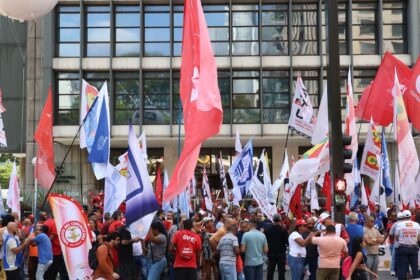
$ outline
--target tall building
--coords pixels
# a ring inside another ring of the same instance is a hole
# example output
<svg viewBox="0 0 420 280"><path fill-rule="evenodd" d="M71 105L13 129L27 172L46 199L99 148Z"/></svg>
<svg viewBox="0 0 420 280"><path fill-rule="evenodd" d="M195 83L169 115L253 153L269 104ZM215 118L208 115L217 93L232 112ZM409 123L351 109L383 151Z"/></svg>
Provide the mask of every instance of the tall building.
<svg viewBox="0 0 420 280"><path fill-rule="evenodd" d="M33 167L30 160L37 154L33 137L47 93L48 84L52 84L54 96L54 122L55 162L59 165L78 130L81 82L83 78L99 89L106 80L110 96L112 132L111 145L111 161L115 164L118 156L126 150L129 118L134 122L137 132L146 131L151 175L155 172L154 163L163 157L165 167L171 173L176 163L179 151L179 131L183 132L179 93L183 15L183 1L169 0L115 1L98 1L94 0L74 1L61 0L50 14L39 20L27 22L26 69L26 189L33 189ZM264 148L268 155L272 177L276 177L281 165L287 137L290 102L293 95L296 76L300 74L316 109L326 82L326 14L324 1L244 0L203 1L203 6L218 67L218 75L224 113L223 123L220 134L204 143L196 172L202 169L203 161L209 169L211 187L218 189L216 158L221 151L227 168L234 158L234 140L236 131L240 132L244 145L248 138L253 137L255 160ZM420 0L386 1L345 0L339 1L339 41L340 47L342 110L345 108L345 81L349 67L352 71L356 105L363 90L373 79L385 51L390 51L409 66L413 65L420 52ZM77 137L55 187L76 197L97 192L103 187L103 182L95 180L85 150L79 150ZM287 142L288 153L296 157L310 146L309 140L290 132ZM362 126L362 144L366 129ZM204 130L207 120L202 120Z"/></svg>

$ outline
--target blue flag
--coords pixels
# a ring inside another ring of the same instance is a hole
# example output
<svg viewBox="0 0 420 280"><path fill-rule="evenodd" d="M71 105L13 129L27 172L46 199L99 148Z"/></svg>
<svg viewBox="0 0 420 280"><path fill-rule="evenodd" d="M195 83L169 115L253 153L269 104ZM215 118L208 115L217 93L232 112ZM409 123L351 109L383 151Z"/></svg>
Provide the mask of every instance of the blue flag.
<svg viewBox="0 0 420 280"><path fill-rule="evenodd" d="M101 112L100 110L99 120L93 144L89 153L88 160L92 163L108 163L109 160L110 140L109 122L108 121L109 119L105 99L104 99L101 105Z"/></svg>
<svg viewBox="0 0 420 280"><path fill-rule="evenodd" d="M357 158L357 156L354 161L353 171L354 177L355 178L354 181L355 186L354 187L354 192L351 193L350 198L350 206L352 207L356 207L360 204L360 200L359 199L361 196L361 179L359 166Z"/></svg>
<svg viewBox="0 0 420 280"><path fill-rule="evenodd" d="M238 201L244 199L248 191L253 175L253 149L252 140L251 138L242 150L242 151L232 164L228 171L230 175L234 187L233 190L233 194Z"/></svg>
<svg viewBox="0 0 420 280"><path fill-rule="evenodd" d="M126 195L126 211L125 215L126 219L126 228L134 235L144 239L147 235L151 224L156 212L159 208L148 173L146 164L143 159L141 151L138 144L138 141L130 122L129 128L128 143L128 173Z"/></svg>
<svg viewBox="0 0 420 280"><path fill-rule="evenodd" d="M381 145L382 161L382 172L381 185L385 187L385 190L386 196L390 196L393 192L393 189L390 176L389 165L389 160L388 156L387 149L385 134L384 130L382 130L382 141Z"/></svg>

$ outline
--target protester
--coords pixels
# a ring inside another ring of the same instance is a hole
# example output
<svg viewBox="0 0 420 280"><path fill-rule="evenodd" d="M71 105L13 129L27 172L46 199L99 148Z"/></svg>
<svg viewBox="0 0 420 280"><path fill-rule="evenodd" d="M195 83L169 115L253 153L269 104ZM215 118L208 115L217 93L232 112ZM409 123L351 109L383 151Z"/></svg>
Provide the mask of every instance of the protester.
<svg viewBox="0 0 420 280"><path fill-rule="evenodd" d="M18 228L17 223L13 222L9 222L7 226L7 230L8 232L4 240L3 253L4 269L8 280L20 279L21 271L21 267L23 260L23 255L22 251L25 249L28 244L30 239L26 239L24 243L20 244L19 240L17 236L18 232Z"/></svg>
<svg viewBox="0 0 420 280"><path fill-rule="evenodd" d="M210 244L210 239L213 235L215 230L214 226L214 222L212 218L208 217L203 217L203 225L204 229L201 234L202 246L202 259L201 280L211 280L213 274L214 279L218 279L218 273L217 264L213 258L213 252L212 248Z"/></svg>
<svg viewBox="0 0 420 280"><path fill-rule="evenodd" d="M304 220L300 219L295 222L295 230L290 234L288 239L289 245L288 265L291 269L291 280L301 280L304 274L306 251L305 246L309 243L311 239L316 233L312 232L304 239L303 239L302 235L306 230L307 232L306 223Z"/></svg>
<svg viewBox="0 0 420 280"><path fill-rule="evenodd" d="M346 280L368 280L368 273L372 275L375 278L377 278L377 275L368 269L365 264L366 262L366 257L364 253L365 243L364 238L360 237L355 237L352 244L352 253L351 258L352 256L352 264L350 268L349 274Z"/></svg>
<svg viewBox="0 0 420 280"><path fill-rule="evenodd" d="M183 229L176 232L174 236L169 245L168 251L175 252L174 273L175 280L197 280L198 277L197 272L197 267L200 267L199 260L200 262L201 246L201 239L199 235L191 231L193 223L190 219L186 219L183 224Z"/></svg>
<svg viewBox="0 0 420 280"><path fill-rule="evenodd" d="M350 212L348 216L348 223L346 227L346 230L349 236L350 242L349 240L348 247L348 251L349 255L352 255L352 242L354 238L359 237L363 238L364 233L363 228L358 222L359 215L355 212Z"/></svg>
<svg viewBox="0 0 420 280"><path fill-rule="evenodd" d="M309 280L316 280L316 275L318 267L318 260L319 256L318 251L318 246L311 243L309 243L305 246L306 248L305 267L307 264L309 271L310 275L309 276ZM307 226L307 231L302 234L303 239L306 239L308 235L312 232L316 232L315 227L315 220L316 218L311 217L306 220Z"/></svg>
<svg viewBox="0 0 420 280"><path fill-rule="evenodd" d="M112 249L117 248L120 241L120 236L118 232L114 231L114 232L109 233L105 239L104 243L99 246L97 250L96 254L98 265L92 276L93 279L98 279L113 280L121 278L117 273L114 272L114 267L115 263L113 258Z"/></svg>
<svg viewBox="0 0 420 280"><path fill-rule="evenodd" d="M364 226L366 217L366 213L368 208L368 206L363 204L358 207L359 212L358 213L358 224L361 224L359 225Z"/></svg>
<svg viewBox="0 0 420 280"><path fill-rule="evenodd" d="M118 270L119 274L122 279L133 279L135 274L134 262L133 255L133 243L140 241L139 237L132 238L131 234L124 226L120 226L118 230L120 239L120 243L118 247ZM111 233L116 231L110 231Z"/></svg>
<svg viewBox="0 0 420 280"><path fill-rule="evenodd" d="M154 221L151 225L149 232L148 239L148 275L147 280L159 280L161 275L166 267L167 262L166 258L167 238L164 233L165 232L164 225L158 221Z"/></svg>
<svg viewBox="0 0 420 280"><path fill-rule="evenodd" d="M311 242L318 246L319 254L319 263L317 272L316 277L317 280L338 280L340 275L340 262L342 254L347 254L348 251L347 244L342 238L336 235L336 228L332 225L328 225L326 228L326 232L324 236L320 237L312 237Z"/></svg>
<svg viewBox="0 0 420 280"><path fill-rule="evenodd" d="M45 280L56 280L58 274L59 272L61 280L68 280L68 275L64 261L61 249L57 230L55 221L52 216L45 221L44 225L48 227L48 232L47 234L51 241L52 246L53 258L53 262L46 272L44 276Z"/></svg>
<svg viewBox="0 0 420 280"><path fill-rule="evenodd" d="M375 219L371 216L368 216L365 221L364 234L364 240L366 244L366 249L367 259L365 264L369 270L376 274L378 273L379 257L379 245L383 243L384 239L378 230L374 227L374 223ZM374 279L371 275L368 279Z"/></svg>
<svg viewBox="0 0 420 280"><path fill-rule="evenodd" d="M286 252L288 245L288 232L284 228L281 223L281 217L279 214L275 214L273 217L274 224L270 227L264 232L267 240L269 250L268 255L267 280L273 280L274 273L277 266L278 272L278 280L285 280Z"/></svg>
<svg viewBox="0 0 420 280"><path fill-rule="evenodd" d="M16 221L15 220L15 218L9 214L6 214L1 216L1 223L2 227L0 229L0 241L1 245L0 256L1 267L0 272L0 279L6 279L6 276L4 268L4 246L5 242L4 241L7 235L9 234L7 228L8 223Z"/></svg>
<svg viewBox="0 0 420 280"><path fill-rule="evenodd" d="M386 241L387 237L389 241L389 248L391 256L391 261L390 270L391 276L395 276L396 275L395 270L395 262L394 243L394 236L391 236L390 233L391 229L393 226L397 221L397 213L391 209L388 213L388 221L386 226L386 230L384 238Z"/></svg>
<svg viewBox="0 0 420 280"><path fill-rule="evenodd" d="M44 225L36 225L34 229L34 233L35 237L31 239L31 246L36 246L38 254L37 260L36 277L37 280L44 279L44 275L53 262L53 254L51 241L46 234L48 232L48 228Z"/></svg>
<svg viewBox="0 0 420 280"><path fill-rule="evenodd" d="M410 266L412 273L412 278L415 279L419 277L418 264L418 258L420 235L420 226L418 223L411 220L411 212L408 210L403 210L403 217L402 221L397 224L395 232L395 240L398 241L398 247L396 250L396 261L398 265L397 274L399 280L406 279Z"/></svg>
<svg viewBox="0 0 420 280"><path fill-rule="evenodd" d="M219 262L219 269L221 277L221 280L236 280L237 278L236 261L238 256L240 252L238 240L234 234L236 230L236 225L233 221L232 223L228 224L226 229L229 231L223 236L220 240L217 246L218 253L220 257Z"/></svg>
<svg viewBox="0 0 420 280"><path fill-rule="evenodd" d="M264 262L263 258L263 254L268 252L268 247L267 240L264 234L256 229L257 225L257 221L253 220L250 223L250 231L245 233L242 238L241 248L241 252L245 253L245 263L244 272L246 280L262 280L263 276L263 266Z"/></svg>

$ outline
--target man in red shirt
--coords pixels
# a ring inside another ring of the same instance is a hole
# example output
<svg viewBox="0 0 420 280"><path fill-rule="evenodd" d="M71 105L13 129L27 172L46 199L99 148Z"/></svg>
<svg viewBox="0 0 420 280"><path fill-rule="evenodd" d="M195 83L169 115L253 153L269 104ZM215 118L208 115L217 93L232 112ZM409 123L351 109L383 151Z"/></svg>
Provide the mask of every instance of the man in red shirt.
<svg viewBox="0 0 420 280"><path fill-rule="evenodd" d="M199 264L201 252L201 239L199 235L191 231L193 224L192 220L188 219L184 221L184 229L179 231L175 233L173 238L169 245L169 252L175 252L174 273L174 279L181 280L198 280L197 272L197 268L201 265Z"/></svg>
<svg viewBox="0 0 420 280"><path fill-rule="evenodd" d="M62 254L58 235L55 220L51 217L45 221L44 225L48 227L48 231L47 234L51 241L53 256L53 262L44 275L44 280L56 280L58 272L60 275L60 279L65 280L69 279Z"/></svg>

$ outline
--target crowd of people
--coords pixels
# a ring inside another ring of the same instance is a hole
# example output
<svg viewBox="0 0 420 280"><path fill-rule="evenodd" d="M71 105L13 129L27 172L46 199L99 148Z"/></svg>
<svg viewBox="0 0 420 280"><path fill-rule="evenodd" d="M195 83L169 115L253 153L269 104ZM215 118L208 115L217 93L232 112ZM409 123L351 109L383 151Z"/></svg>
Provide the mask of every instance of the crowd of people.
<svg viewBox="0 0 420 280"><path fill-rule="evenodd" d="M124 226L125 221L123 211L102 214L100 207L94 207L88 216L92 239L92 248L89 254L89 265L93 269L92 279L111 280L117 279L130 280L146 279L201 280L263 280L265 267L267 280L273 280L276 269L279 280L286 279L286 264L290 269L290 280L336 279L369 280L378 278L379 246L387 242L391 254L389 273L401 280L419 278L418 259L420 228L418 221L420 214L416 209L400 211L392 205L386 213L381 213L378 207L370 214L367 205L360 205L347 214L345 224L335 223L327 211L307 211L308 207L303 206L302 218L291 218L280 208L271 220L267 219L254 199L247 207L234 206L223 208L217 206L211 214L202 210L191 214L191 219L186 214L158 211L151 225L147 236L144 240L132 235ZM16 212L1 216L0 242L1 246L0 258L1 264L0 279L16 280L25 279L68 279L54 218L42 211L35 221L34 215L27 215L20 219Z"/></svg>
<svg viewBox="0 0 420 280"><path fill-rule="evenodd" d="M267 280L273 280L277 268L278 280L286 279L286 264L290 267L291 280L314 279L374 279L378 278L379 246L388 241L391 256L389 273L401 280L420 277L418 270L418 249L420 234L420 226L416 221L420 216L416 209L400 211L392 205L386 213L381 213L378 206L370 214L367 205L360 205L347 214L345 224L335 223L328 212L323 210L309 212L304 205L301 219L291 218L281 208L272 220L267 219L254 199L248 207L231 206L224 209L219 206L211 214L202 210L191 214L191 219L186 214L159 211L151 225L148 236L142 240L131 235L124 226L124 219L121 211L117 211L111 215L105 212L105 221L102 222L100 211L96 210L89 217L92 230L96 234L95 241L100 244L97 254L99 264L93 275L93 279L142 279L155 280L160 279L243 280L259 280L264 278L264 265L267 271Z"/></svg>

